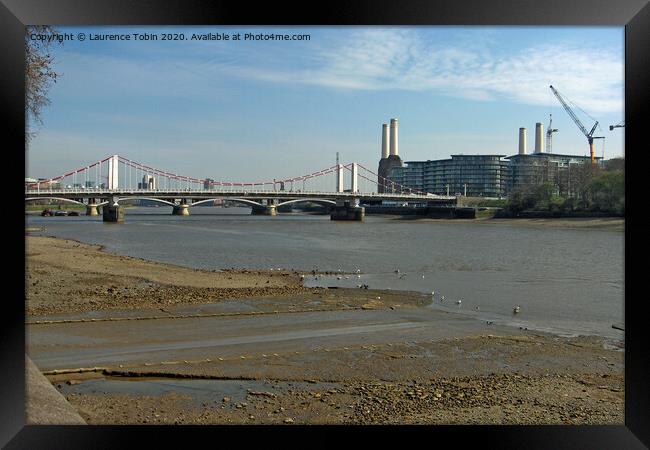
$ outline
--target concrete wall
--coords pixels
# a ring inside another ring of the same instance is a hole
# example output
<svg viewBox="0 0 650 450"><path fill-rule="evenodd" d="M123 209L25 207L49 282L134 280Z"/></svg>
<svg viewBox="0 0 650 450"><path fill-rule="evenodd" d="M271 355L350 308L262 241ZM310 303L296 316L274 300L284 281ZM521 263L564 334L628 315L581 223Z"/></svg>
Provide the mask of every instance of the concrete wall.
<svg viewBox="0 0 650 450"><path fill-rule="evenodd" d="M26 424L32 424L55 425L85 425L86 423L77 412L74 408L40 371L30 358L26 354Z"/></svg>

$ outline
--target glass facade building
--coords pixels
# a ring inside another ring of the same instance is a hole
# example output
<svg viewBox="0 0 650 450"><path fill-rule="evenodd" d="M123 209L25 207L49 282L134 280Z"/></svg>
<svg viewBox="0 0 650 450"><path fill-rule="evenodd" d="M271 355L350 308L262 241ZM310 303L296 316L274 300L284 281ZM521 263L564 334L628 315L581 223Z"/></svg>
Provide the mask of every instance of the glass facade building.
<svg viewBox="0 0 650 450"><path fill-rule="evenodd" d="M506 196L509 183L509 161L502 159L505 155L451 155L451 159L420 161L407 161L403 167L392 168L388 178L398 184L403 185L415 190L442 195L453 195L457 194L471 196L497 197L498 198Z"/></svg>

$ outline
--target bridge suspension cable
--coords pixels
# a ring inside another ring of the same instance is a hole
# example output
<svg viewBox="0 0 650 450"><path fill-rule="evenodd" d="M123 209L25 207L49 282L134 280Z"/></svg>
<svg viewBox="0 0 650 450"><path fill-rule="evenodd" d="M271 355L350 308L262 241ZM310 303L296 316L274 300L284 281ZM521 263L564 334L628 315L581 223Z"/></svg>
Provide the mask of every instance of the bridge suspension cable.
<svg viewBox="0 0 650 450"><path fill-rule="evenodd" d="M338 169L336 165L328 167L324 169L294 177L252 182L245 182L205 179L183 175L137 162L120 155L111 155L96 162L48 179L41 179L25 186L29 189L39 189L56 185L63 189L76 188L88 188L107 189L111 187L111 170L117 171L115 178L116 185L131 190L139 189L170 190L212 189L224 187L263 190L270 187L274 190L283 190L287 184L293 189L302 183L302 190L306 192L307 184L319 180L329 184L326 175L333 173ZM149 186L138 185L141 179L144 183L146 175L158 178ZM323 186L319 191L326 191L333 190L331 186ZM91 175L90 170L94 170L95 176ZM66 180L73 185L66 185Z"/></svg>

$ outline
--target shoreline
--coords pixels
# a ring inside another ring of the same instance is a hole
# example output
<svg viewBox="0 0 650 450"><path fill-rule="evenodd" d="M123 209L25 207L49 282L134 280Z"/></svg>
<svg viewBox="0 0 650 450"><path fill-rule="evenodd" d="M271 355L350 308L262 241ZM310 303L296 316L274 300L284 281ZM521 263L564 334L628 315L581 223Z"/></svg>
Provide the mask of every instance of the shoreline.
<svg viewBox="0 0 650 450"><path fill-rule="evenodd" d="M569 218L494 218L490 217L471 219L456 218L452 219L441 219L413 216L394 216L392 220L398 220L406 222L446 224L465 223L472 223L496 225L504 225L530 227L547 227L571 229L588 229L608 231L619 231L623 232L625 229L625 219L616 217L607 218L599 217L593 217L585 218L581 217Z"/></svg>

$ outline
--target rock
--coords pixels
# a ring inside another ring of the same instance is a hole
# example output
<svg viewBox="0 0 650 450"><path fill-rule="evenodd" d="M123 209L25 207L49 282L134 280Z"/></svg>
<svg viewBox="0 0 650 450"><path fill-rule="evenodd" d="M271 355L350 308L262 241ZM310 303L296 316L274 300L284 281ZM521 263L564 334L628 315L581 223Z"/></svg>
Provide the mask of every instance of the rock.
<svg viewBox="0 0 650 450"><path fill-rule="evenodd" d="M284 421L284 423L290 424L295 422L294 421L292 418L285 418Z"/></svg>

